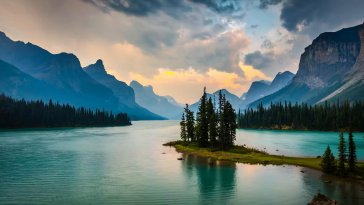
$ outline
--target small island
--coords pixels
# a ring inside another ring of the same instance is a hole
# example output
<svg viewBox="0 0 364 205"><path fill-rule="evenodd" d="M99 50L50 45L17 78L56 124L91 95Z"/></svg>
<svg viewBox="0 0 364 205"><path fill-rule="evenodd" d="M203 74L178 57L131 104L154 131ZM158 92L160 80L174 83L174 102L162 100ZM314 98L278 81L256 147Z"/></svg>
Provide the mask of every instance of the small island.
<svg viewBox="0 0 364 205"><path fill-rule="evenodd" d="M319 170L329 174L337 175L341 177L347 177L359 180L364 180L364 162L357 162L356 155L356 150L352 132L348 131L348 147L344 138L344 133L340 131L339 138L338 156L336 160L328 146L323 156L311 157L299 157L279 155L273 155L261 150L250 148L245 145L235 145L237 123L236 120L236 115L234 110L223 94L219 93L218 106L215 108L211 98L207 100L206 92L204 90L196 117L187 104L180 123L181 129L180 135L181 140L165 143L164 146L174 146L177 152L189 154L220 160L225 160L242 163L269 165L295 165Z"/></svg>

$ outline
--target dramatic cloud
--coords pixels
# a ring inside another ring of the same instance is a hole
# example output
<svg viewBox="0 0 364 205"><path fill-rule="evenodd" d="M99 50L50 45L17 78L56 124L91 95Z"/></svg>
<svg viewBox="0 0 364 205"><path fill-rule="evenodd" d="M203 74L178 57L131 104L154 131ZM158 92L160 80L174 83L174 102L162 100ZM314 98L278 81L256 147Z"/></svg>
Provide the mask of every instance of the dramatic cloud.
<svg viewBox="0 0 364 205"><path fill-rule="evenodd" d="M282 0L260 0L259 8L263 9L267 9L268 7L272 5L276 5L282 2Z"/></svg>
<svg viewBox="0 0 364 205"><path fill-rule="evenodd" d="M255 52L245 55L245 63L254 67L258 69L265 70L269 69L270 66L274 60L268 55L264 55L259 51L255 51Z"/></svg>
<svg viewBox="0 0 364 205"><path fill-rule="evenodd" d="M136 16L146 16L150 14L154 14L158 12L162 12L174 17L179 18L185 15L185 12L191 11L193 6L200 5L219 13L223 13L230 14L240 10L240 4L238 0L117 0L119 1L111 0L82 0L92 4L106 12L113 10ZM189 3L194 3L197 5L192 5Z"/></svg>
<svg viewBox="0 0 364 205"><path fill-rule="evenodd" d="M364 14L363 10L364 6L364 0L304 0L306 1L298 0L286 0L283 4L283 6L280 17L282 21L283 25L287 30L296 32L306 28L313 35L318 35L318 32L322 32L325 28L327 30L336 29L345 26L350 26L354 23L358 23L363 22L364 18Z"/></svg>
<svg viewBox="0 0 364 205"><path fill-rule="evenodd" d="M136 16L145 16L159 12L163 12L174 17L179 17L179 15L181 10L187 10L191 9L184 1L178 0L170 0L166 1L162 0L146 0L148 1L142 0L143 1L137 0L117 0L119 1L111 0L83 0L83 1L91 3L102 10L108 12L111 10L113 10Z"/></svg>

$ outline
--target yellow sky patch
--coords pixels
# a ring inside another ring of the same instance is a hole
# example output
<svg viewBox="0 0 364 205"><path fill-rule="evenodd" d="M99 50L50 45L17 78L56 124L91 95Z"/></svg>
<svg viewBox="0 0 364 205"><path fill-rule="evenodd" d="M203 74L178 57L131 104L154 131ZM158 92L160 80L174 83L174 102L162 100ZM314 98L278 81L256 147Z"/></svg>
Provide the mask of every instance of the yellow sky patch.
<svg viewBox="0 0 364 205"><path fill-rule="evenodd" d="M235 73L231 72L220 71L211 67L205 72L199 72L193 68L172 70L173 69L158 69L158 73L150 77L134 72L129 72L129 78L137 81L144 85L152 85L156 93L160 95L171 95L178 101L182 103L193 103L201 96L204 85L207 87L207 92L214 92L217 90L224 88L239 96L248 89L251 83L251 80L262 79L270 79L264 73L250 66L242 66L245 78L242 77Z"/></svg>

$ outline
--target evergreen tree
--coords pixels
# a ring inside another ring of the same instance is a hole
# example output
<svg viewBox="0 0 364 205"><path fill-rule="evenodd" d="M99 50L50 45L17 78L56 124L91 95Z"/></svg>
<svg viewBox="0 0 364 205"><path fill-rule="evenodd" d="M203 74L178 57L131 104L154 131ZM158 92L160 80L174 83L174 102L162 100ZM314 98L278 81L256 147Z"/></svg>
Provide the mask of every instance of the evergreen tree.
<svg viewBox="0 0 364 205"><path fill-rule="evenodd" d="M226 113L226 124L227 128L226 132L227 139L225 147L227 147L229 148L233 146L236 139L236 131L237 127L236 116L235 111L230 103L231 102L226 101L225 109L224 109Z"/></svg>
<svg viewBox="0 0 364 205"><path fill-rule="evenodd" d="M204 91L202 97L201 97L196 119L196 131L198 142L200 147L207 147L208 145L208 128L207 109L207 105L206 88L204 88Z"/></svg>
<svg viewBox="0 0 364 205"><path fill-rule="evenodd" d="M336 165L335 158L332 153L330 147L331 146L327 146L326 150L322 157L322 159L320 165L324 172L327 173L334 173L336 169Z"/></svg>
<svg viewBox="0 0 364 205"><path fill-rule="evenodd" d="M348 145L348 167L350 172L355 172L356 168L356 159L357 161L356 152L356 148L355 143L353 139L353 134L350 130L349 132Z"/></svg>
<svg viewBox="0 0 364 205"><path fill-rule="evenodd" d="M185 117L185 113L183 113L182 116L181 123L180 121L181 130L180 134L181 140L186 141L187 141L188 137L187 139L186 123Z"/></svg>
<svg viewBox="0 0 364 205"><path fill-rule="evenodd" d="M196 141L195 134L195 127L194 114L189 108L189 107L187 103L185 108L186 122L186 127L187 139L189 139L189 141Z"/></svg>
<svg viewBox="0 0 364 205"><path fill-rule="evenodd" d="M207 103L207 111L208 129L208 133L210 145L213 147L215 147L217 143L217 118L212 100L210 97Z"/></svg>
<svg viewBox="0 0 364 205"><path fill-rule="evenodd" d="M346 160L346 147L344 138L343 133L344 132L340 132L339 138L338 155L338 174L342 176L345 176L346 174L345 164Z"/></svg>
<svg viewBox="0 0 364 205"><path fill-rule="evenodd" d="M225 114L224 109L226 102L225 96L223 95L221 91L219 91L219 95L218 116L218 143L221 149L222 149L226 148L223 146L226 145L226 125Z"/></svg>

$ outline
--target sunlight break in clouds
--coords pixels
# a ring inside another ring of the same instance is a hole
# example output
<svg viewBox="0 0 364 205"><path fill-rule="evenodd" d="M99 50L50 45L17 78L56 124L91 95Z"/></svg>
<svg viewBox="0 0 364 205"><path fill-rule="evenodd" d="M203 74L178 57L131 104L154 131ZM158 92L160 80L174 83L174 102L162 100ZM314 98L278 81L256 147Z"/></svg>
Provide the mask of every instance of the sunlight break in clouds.
<svg viewBox="0 0 364 205"><path fill-rule="evenodd" d="M176 100L182 103L193 103L200 97L204 85L206 86L208 92L214 92L222 88L225 88L234 93L240 96L245 89L246 91L252 80L263 79L267 80L270 78L260 71L255 69L251 66L247 66L240 63L241 70L244 74L245 78L243 78L237 74L232 72L219 71L218 69L210 68L205 72L200 72L193 68L173 70L171 69L158 69L158 73L149 78L141 74L133 72L129 73L129 78L136 80L144 85L148 85L153 84L153 87L162 95L167 95L170 93L176 93L174 96Z"/></svg>

